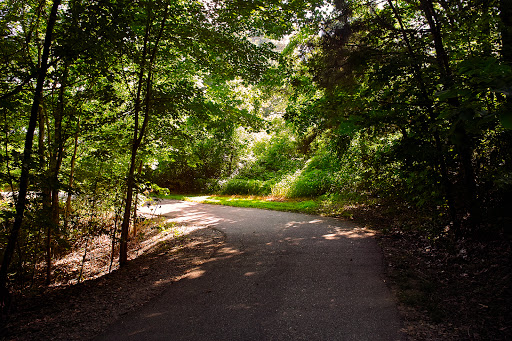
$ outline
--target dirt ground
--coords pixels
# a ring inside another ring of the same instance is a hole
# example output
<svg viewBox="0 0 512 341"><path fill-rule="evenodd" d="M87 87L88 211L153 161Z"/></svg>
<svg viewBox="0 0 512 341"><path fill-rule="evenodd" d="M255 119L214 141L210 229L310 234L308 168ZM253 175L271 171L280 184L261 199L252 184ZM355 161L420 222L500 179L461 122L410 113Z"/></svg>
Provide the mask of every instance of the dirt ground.
<svg viewBox="0 0 512 341"><path fill-rule="evenodd" d="M180 279L191 269L209 259L224 240L223 234L215 229L205 228L195 230L189 234L162 240L152 248L136 258L132 259L126 267L98 277L86 280L79 284L70 284L50 288L36 295L18 298L15 311L10 315L8 322L1 334L2 340L89 340L122 315L134 310L158 294L165 287Z"/></svg>
<svg viewBox="0 0 512 341"><path fill-rule="evenodd" d="M378 209L365 207L352 210L355 223L374 229L383 251L388 283L400 303L399 309L409 340L512 340L511 246L509 237L484 241L464 240L449 243L440 239L431 239L427 233L399 228L400 219L390 219ZM223 243L224 237L221 232L210 228L197 229L190 226L174 226L173 229L148 233L139 239L136 245L132 245L131 260L125 268L108 272L110 255L108 245L103 242L103 251L92 247L86 257L97 262L83 267L97 271L83 271L84 281L78 284L76 280L83 254L83 250L57 265L61 273L71 273L72 277L58 276L57 284L38 293L16 298L15 308L0 335L3 340L89 340L118 318L136 309L158 294L165 287L182 278L187 272L210 258ZM97 241L92 244L102 244Z"/></svg>

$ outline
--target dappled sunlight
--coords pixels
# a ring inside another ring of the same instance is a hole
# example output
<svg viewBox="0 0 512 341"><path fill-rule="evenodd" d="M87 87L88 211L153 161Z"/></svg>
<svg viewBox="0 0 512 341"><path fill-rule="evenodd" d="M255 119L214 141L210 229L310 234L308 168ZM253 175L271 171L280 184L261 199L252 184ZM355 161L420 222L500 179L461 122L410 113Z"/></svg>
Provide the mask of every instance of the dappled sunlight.
<svg viewBox="0 0 512 341"><path fill-rule="evenodd" d="M198 204L194 202L184 201L173 201L156 199L146 202L145 204L138 208L138 212L145 215L156 216L161 216L183 211L185 209L190 209Z"/></svg>
<svg viewBox="0 0 512 341"><path fill-rule="evenodd" d="M205 233L217 233L213 243L204 245L206 239L188 240L174 252L158 253L163 256L159 261L171 265L176 258L178 273L172 275L153 278L148 286L155 291L166 288L162 305L154 309L154 313L141 313L132 329L139 331L150 325L157 327L170 321L182 321L184 328L210 321L219 313L226 317L214 323L215 328L231 323L245 327L246 316L253 315L253 311L257 311L256 317L261 318L258 309L262 308L265 315L278 314L268 317L269 321L285 316L284 321L293 318L308 318L325 310L330 310L325 315L336 314L345 295L353 288L356 293L365 290L352 283L368 273L367 266L377 258L374 254L369 254L372 258L367 261L366 242L360 242L369 235L364 229L354 228L353 224L335 219L289 213L278 213L250 210L196 206L167 216L167 222L185 223L193 221L193 226L209 226L198 231L196 237L200 237ZM151 335L152 331L148 329L144 336ZM177 306L183 311L175 312ZM268 305L275 305L268 311Z"/></svg>
<svg viewBox="0 0 512 341"><path fill-rule="evenodd" d="M364 229L360 228L354 228L349 230L338 227L331 227L333 233L322 235L323 238L327 240L337 240L342 238L357 239L362 239L374 236L374 233Z"/></svg>
<svg viewBox="0 0 512 341"><path fill-rule="evenodd" d="M337 234L327 234L322 236L324 239L331 240L336 240L340 238L341 236Z"/></svg>
<svg viewBox="0 0 512 341"><path fill-rule="evenodd" d="M172 218L171 221L179 223L192 223L206 225L213 225L218 223L223 220L223 219L201 212L191 212L193 213L184 214L177 218Z"/></svg>
<svg viewBox="0 0 512 341"><path fill-rule="evenodd" d="M218 255L216 256L230 256L237 255L242 253L241 251L237 249L232 247L227 246L219 249L218 250L216 254Z"/></svg>
<svg viewBox="0 0 512 341"><path fill-rule="evenodd" d="M190 279L196 279L202 277L205 273L206 271L199 268L195 268L188 272L185 276L185 278Z"/></svg>
<svg viewBox="0 0 512 341"><path fill-rule="evenodd" d="M298 238L286 237L288 238L284 238L284 242L285 241L290 245L300 245L301 243L302 242L308 238Z"/></svg>
<svg viewBox="0 0 512 341"><path fill-rule="evenodd" d="M306 221L291 221L287 223L284 227L285 228L294 228L302 226L300 225L311 224L320 224L324 223L324 220L320 219L312 219L314 220Z"/></svg>
<svg viewBox="0 0 512 341"><path fill-rule="evenodd" d="M159 279L155 281L151 284L152 287L157 288L162 288L181 279L186 277L187 274L183 274L185 275L178 275L176 276L163 279Z"/></svg>
<svg viewBox="0 0 512 341"><path fill-rule="evenodd" d="M130 257L130 260L137 256L145 253L149 251L159 244L173 239L180 236L185 235L197 230L202 229L207 227L203 226L193 225L195 226L182 226L176 227L162 231L151 236L147 238L142 241L137 243L137 249L133 250L134 256ZM169 220L165 223L170 222Z"/></svg>
<svg viewBox="0 0 512 341"><path fill-rule="evenodd" d="M79 243L71 252L56 260L53 265L57 272L68 274L68 276L55 276L54 281L51 286L54 287L76 284L81 281L90 280L101 277L119 268L118 259L118 248L112 255L112 240L110 235L104 234ZM161 230L150 224L143 226L139 226L137 236L129 240L128 260L133 260L156 249L162 245L172 244L181 237L205 228L208 226L196 225L173 225L172 228ZM163 280L155 285L165 285L170 281ZM170 221L164 221L161 225L164 226ZM195 241L191 241L188 245L193 245ZM37 267L43 267L42 263ZM148 270L144 268L141 270Z"/></svg>
<svg viewBox="0 0 512 341"><path fill-rule="evenodd" d="M148 216L155 216L169 218L167 222L174 222L180 224L194 224L211 226L226 220L199 210L195 209L199 205L197 202L185 201L165 200L163 201L149 202L138 210L140 214ZM198 201L203 200L208 197L193 197Z"/></svg>
<svg viewBox="0 0 512 341"><path fill-rule="evenodd" d="M284 228L286 229L287 228L293 228L297 227L301 224L303 223L301 222L291 221L286 224L285 224Z"/></svg>
<svg viewBox="0 0 512 341"><path fill-rule="evenodd" d="M211 196L196 196L194 197L187 197L187 201L198 203L201 203L206 200L211 201L217 201L219 200L211 199Z"/></svg>

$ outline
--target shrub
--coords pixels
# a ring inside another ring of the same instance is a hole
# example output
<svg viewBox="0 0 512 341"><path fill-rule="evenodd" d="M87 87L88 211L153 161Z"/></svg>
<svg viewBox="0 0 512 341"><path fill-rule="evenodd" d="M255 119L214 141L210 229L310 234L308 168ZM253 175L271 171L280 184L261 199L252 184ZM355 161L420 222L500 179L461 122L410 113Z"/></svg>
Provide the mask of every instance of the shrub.
<svg viewBox="0 0 512 341"><path fill-rule="evenodd" d="M159 195L168 195L170 194L170 190L167 188L165 188L161 187L156 184L151 184L151 190L154 194Z"/></svg>
<svg viewBox="0 0 512 341"><path fill-rule="evenodd" d="M222 190L222 194L233 195L266 195L270 193L270 185L266 181L247 179L232 179L227 181Z"/></svg>
<svg viewBox="0 0 512 341"><path fill-rule="evenodd" d="M290 198L309 197L315 197L324 194L329 190L331 182L329 175L327 172L318 169L306 170L302 169L286 176L280 181L273 186L271 192L273 196Z"/></svg>
<svg viewBox="0 0 512 341"><path fill-rule="evenodd" d="M301 197L315 197L324 194L329 190L330 186L330 180L327 172L316 169L311 170L303 172L296 180L292 185L289 193L288 197L292 198Z"/></svg>

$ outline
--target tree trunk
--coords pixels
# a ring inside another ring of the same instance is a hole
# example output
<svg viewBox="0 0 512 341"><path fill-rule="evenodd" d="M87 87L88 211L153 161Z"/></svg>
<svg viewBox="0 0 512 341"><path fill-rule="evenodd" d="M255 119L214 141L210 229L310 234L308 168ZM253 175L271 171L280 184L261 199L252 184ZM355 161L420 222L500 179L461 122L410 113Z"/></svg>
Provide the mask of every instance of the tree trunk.
<svg viewBox="0 0 512 341"><path fill-rule="evenodd" d="M135 190L135 199L133 213L133 237L136 237L137 233L137 220L138 200L139 190L138 186ZM144 161L140 160L137 172L139 177L141 176L143 166L143 162Z"/></svg>
<svg viewBox="0 0 512 341"><path fill-rule="evenodd" d="M66 200L65 213L64 223L64 227L67 228L71 211L72 188L74 184L74 173L75 169L77 152L78 148L78 139L80 126L80 122L78 122L77 130L75 134L74 141L74 146L73 153L71 161L69 179L69 187Z"/></svg>
<svg viewBox="0 0 512 341"><path fill-rule="evenodd" d="M461 174L463 186L462 190L463 194L460 200L464 207L463 214L469 217L468 222L470 227L478 223L480 216L477 201L477 189L474 168L472 162L472 157L473 151L471 139L465 127L463 122L460 120L454 123L455 133L458 141L455 145L460 161L461 166L458 173ZM422 8L423 12L428 23L433 37L438 65L441 75L442 83L445 89L449 89L454 87L454 80L449 61L449 57L445 49L437 14L431 0L421 0ZM460 108L459 97L449 98L448 103L455 108Z"/></svg>
<svg viewBox="0 0 512 341"><path fill-rule="evenodd" d="M399 24L402 37L405 43L410 57L413 63L414 76L419 85L424 106L424 108L428 114L431 124L434 124L438 115L433 111L434 102L429 94L421 67L416 57L416 54L411 43L401 16L397 9L393 4L392 0L388 0L388 3L392 10ZM435 146L437 153L437 160L435 160L439 168L441 177L441 181L445 195L445 200L447 201L450 219L455 226L459 225L458 221L453 186L449 178L445 157L443 150L443 145L438 132L437 129L433 133Z"/></svg>
<svg viewBox="0 0 512 341"><path fill-rule="evenodd" d="M127 262L127 258L129 230L129 226L131 209L133 197L134 177L135 164L135 160L137 153L138 146L134 144L132 146L132 154L129 173L128 173L126 198L123 219L121 226L121 230L120 251L119 260L120 266L124 266Z"/></svg>
<svg viewBox="0 0 512 341"><path fill-rule="evenodd" d="M8 269L11 262L20 229L22 225L25 210L30 171L30 167L32 159L33 139L38 117L39 107L42 96L44 82L46 78L49 57L53 31L57 18L57 10L62 0L54 0L48 22L45 36L43 52L32 105L30 118L26 133L23 159L21 173L19 183L19 192L18 199L16 203L16 212L15 219L3 257L2 265L0 269L0 305L3 305L8 300L7 279Z"/></svg>
<svg viewBox="0 0 512 341"><path fill-rule="evenodd" d="M149 39L152 23L149 13L145 33L142 57L138 78L138 86L134 109L134 116L135 121L129 172L127 179L126 197L125 206L121 228L120 252L119 259L120 266L126 265L127 261L127 246L129 235L129 226L131 209L133 198L133 189L135 185L135 172L138 149L144 137L147 126L149 121L152 77L152 70L158 49L158 46L164 30L167 19L168 11L168 7L166 7L164 16L161 23L157 36L154 42L154 47L151 53L148 61L146 61L149 51ZM145 90L144 102L145 106L143 122L139 129L139 118L142 106L142 90L145 82ZM144 81L147 66L147 75Z"/></svg>
<svg viewBox="0 0 512 341"><path fill-rule="evenodd" d="M139 145L139 117L141 109L141 102L143 82L144 82L145 67L150 29L150 21L148 20L145 33L141 65L140 68L138 78L137 92L134 105L134 120L135 120L131 153L130 166L127 178L126 198L123 219L121 225L121 232L120 247L119 262L120 266L124 266L127 261L127 246L129 235L129 227L131 208L133 197L135 162ZM141 129L140 136L144 133Z"/></svg>
<svg viewBox="0 0 512 341"><path fill-rule="evenodd" d="M52 145L52 149L49 172L50 181L51 199L50 219L47 230L46 253L46 261L47 265L46 272L46 283L48 286L51 282L52 263L52 236L53 232L57 231L60 223L60 205L59 198L60 186L58 177L62 163L64 151L64 141L62 131L62 122L64 114L64 94L67 82L68 70L68 65L67 62L64 66L64 70L60 84L57 109L55 110L54 121L54 139Z"/></svg>

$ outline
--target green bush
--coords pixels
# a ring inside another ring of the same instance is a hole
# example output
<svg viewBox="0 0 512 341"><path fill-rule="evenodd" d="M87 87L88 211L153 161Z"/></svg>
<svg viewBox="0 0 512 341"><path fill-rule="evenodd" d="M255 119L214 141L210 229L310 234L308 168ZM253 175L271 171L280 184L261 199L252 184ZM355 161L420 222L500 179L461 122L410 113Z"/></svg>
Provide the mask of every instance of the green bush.
<svg viewBox="0 0 512 341"><path fill-rule="evenodd" d="M228 195L266 195L270 193L270 185L266 181L247 179L230 179L223 187L221 193Z"/></svg>
<svg viewBox="0 0 512 341"><path fill-rule="evenodd" d="M329 190L330 186L330 181L328 173L324 171L316 169L311 170L303 172L296 180L292 185L290 192L288 197L292 198L303 197L315 197L324 194Z"/></svg>
<svg viewBox="0 0 512 341"><path fill-rule="evenodd" d="M299 170L292 174L288 174L273 186L271 192L273 196L290 198L311 197L315 197L326 193L331 186L331 180L328 173L324 171L316 169L310 170Z"/></svg>
<svg viewBox="0 0 512 341"><path fill-rule="evenodd" d="M167 188L165 188L161 187L156 184L151 184L151 190L154 194L159 195L168 195L170 194L170 190Z"/></svg>

